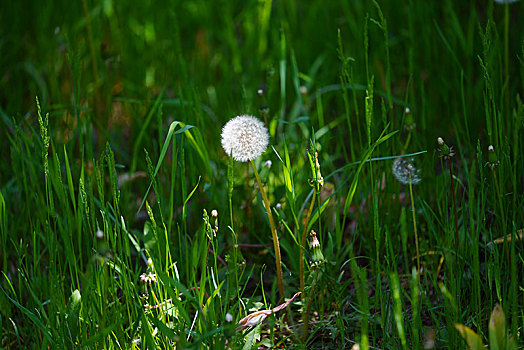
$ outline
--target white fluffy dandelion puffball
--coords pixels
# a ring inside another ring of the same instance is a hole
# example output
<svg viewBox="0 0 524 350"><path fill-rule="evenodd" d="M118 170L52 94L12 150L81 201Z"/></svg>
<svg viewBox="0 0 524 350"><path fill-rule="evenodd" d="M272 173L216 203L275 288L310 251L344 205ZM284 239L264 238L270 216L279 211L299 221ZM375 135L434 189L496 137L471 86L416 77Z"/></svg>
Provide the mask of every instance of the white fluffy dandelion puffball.
<svg viewBox="0 0 524 350"><path fill-rule="evenodd" d="M415 168L413 164L412 165L412 160L408 160L400 157L395 159L392 166L392 173L400 183L405 184L418 184L421 180L419 176L419 170Z"/></svg>
<svg viewBox="0 0 524 350"><path fill-rule="evenodd" d="M232 155L234 160L244 162L253 160L262 154L268 146L269 136L268 131L264 124L254 116L246 115L241 115L232 119L226 123L222 130L222 147L228 155Z"/></svg>

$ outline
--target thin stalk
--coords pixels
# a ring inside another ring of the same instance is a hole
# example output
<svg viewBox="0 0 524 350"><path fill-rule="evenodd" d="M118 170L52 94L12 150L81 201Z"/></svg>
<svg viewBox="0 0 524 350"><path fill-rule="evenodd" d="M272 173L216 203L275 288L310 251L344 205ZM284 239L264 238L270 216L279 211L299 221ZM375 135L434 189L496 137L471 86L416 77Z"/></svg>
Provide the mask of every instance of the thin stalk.
<svg viewBox="0 0 524 350"><path fill-rule="evenodd" d="M98 85L99 74L98 73L97 56L95 52L95 47L93 41L93 37L89 11L88 9L86 0L82 0L83 11L86 23L86 27L87 31L88 39L89 50L92 62L93 83L95 86L95 107L94 109L96 114L94 118L100 118L100 106L101 100ZM101 140L99 145L105 145L105 133L100 133Z"/></svg>
<svg viewBox="0 0 524 350"><path fill-rule="evenodd" d="M238 267L237 263L238 259L238 238L234 228L233 215L232 196L234 184L233 171L234 163L232 157L230 157L228 167L228 199L229 207L230 229L232 234L233 246L233 265L235 288L237 294L239 310L241 310L240 287L239 289ZM228 291L229 294L229 288Z"/></svg>
<svg viewBox="0 0 524 350"><path fill-rule="evenodd" d="M502 194L500 190L499 183L498 184L496 173L494 168L493 167L492 171L497 194L498 201L500 209L503 233L504 237L507 234L506 229L505 213L504 212L502 200Z"/></svg>
<svg viewBox="0 0 524 350"><path fill-rule="evenodd" d="M506 2L505 7L504 30L504 49L505 69L505 80L509 78L509 8L510 4ZM509 113L509 83L505 81L505 98L507 113Z"/></svg>
<svg viewBox="0 0 524 350"><path fill-rule="evenodd" d="M412 183L410 180L409 184L410 194L410 198L412 210L412 217L414 230L415 240L416 253L417 269L417 273L420 273L420 258L418 242L418 237L416 221L415 210L414 202L413 197Z"/></svg>
<svg viewBox="0 0 524 350"><path fill-rule="evenodd" d="M304 267L304 252L306 243L307 229L309 224L311 213L313 209L316 195L316 191L313 191L313 193L309 209L307 215L303 224L303 231L301 240L300 255L299 259L300 273L300 291L304 291L305 286ZM302 299L305 299L305 294L302 292Z"/></svg>
<svg viewBox="0 0 524 350"><path fill-rule="evenodd" d="M269 201L265 192L257 170L253 160L250 160L256 178L263 201L268 217L272 234L273 242L274 246L277 274L278 285L280 297L282 300L284 297L284 291L281 261L280 249L279 242Z"/></svg>
<svg viewBox="0 0 524 350"><path fill-rule="evenodd" d="M454 216L455 238L455 242L456 254L458 254L459 235L458 230L458 222L456 206L455 193L452 168L451 161L452 160L448 160L448 164L450 176L452 195L453 204Z"/></svg>
<svg viewBox="0 0 524 350"><path fill-rule="evenodd" d="M317 270L314 275L313 280L311 284L311 288L307 300L306 312L303 315L303 326L302 341L306 343L309 332L309 321L311 310L312 305L312 301L314 294L317 280L318 280L319 271Z"/></svg>

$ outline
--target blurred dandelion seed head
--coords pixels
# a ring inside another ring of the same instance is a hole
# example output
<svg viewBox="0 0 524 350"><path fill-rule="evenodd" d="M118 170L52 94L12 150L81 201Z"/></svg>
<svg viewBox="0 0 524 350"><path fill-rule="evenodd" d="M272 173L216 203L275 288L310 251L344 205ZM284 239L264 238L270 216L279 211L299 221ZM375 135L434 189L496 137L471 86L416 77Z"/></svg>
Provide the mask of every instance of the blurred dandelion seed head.
<svg viewBox="0 0 524 350"><path fill-rule="evenodd" d="M253 160L260 156L268 148L269 136L268 131L264 124L254 116L246 115L241 115L230 120L222 129L222 147L227 154L232 156L234 160L242 162Z"/></svg>
<svg viewBox="0 0 524 350"><path fill-rule="evenodd" d="M421 179L419 175L420 170L416 168L413 164L413 160L399 157L394 160L392 167L392 172L395 177L400 183L405 184L415 184L420 183Z"/></svg>

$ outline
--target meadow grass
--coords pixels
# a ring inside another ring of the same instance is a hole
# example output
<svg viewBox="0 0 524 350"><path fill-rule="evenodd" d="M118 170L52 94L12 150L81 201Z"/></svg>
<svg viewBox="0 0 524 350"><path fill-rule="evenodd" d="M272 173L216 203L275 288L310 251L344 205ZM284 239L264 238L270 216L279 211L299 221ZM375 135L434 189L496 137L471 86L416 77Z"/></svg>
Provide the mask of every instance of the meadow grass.
<svg viewBox="0 0 524 350"><path fill-rule="evenodd" d="M0 347L5 348L218 348L247 349L259 347L319 349L344 348L379 349L456 349L490 344L490 348L506 348L509 333L520 347L524 342L524 141L524 27L522 2L503 4L487 1L219 1L127 2L83 0L79 2L5 2L0 5L0 109L2 165L0 169ZM268 150L249 164L234 161L221 147L221 129L228 120L240 114L254 115L266 124L270 137ZM279 243L282 255L275 260L274 243ZM283 287L276 282L281 260ZM301 292L289 305L282 303Z"/></svg>

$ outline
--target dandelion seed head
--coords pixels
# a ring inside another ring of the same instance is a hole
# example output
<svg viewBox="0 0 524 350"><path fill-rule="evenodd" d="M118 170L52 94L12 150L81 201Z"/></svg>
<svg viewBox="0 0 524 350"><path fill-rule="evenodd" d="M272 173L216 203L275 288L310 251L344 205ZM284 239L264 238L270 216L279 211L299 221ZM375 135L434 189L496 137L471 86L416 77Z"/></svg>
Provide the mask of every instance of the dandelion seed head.
<svg viewBox="0 0 524 350"><path fill-rule="evenodd" d="M395 177L400 183L405 184L418 184L421 180L419 176L419 170L412 164L412 160L399 157L394 160L392 167L392 172Z"/></svg>
<svg viewBox="0 0 524 350"><path fill-rule="evenodd" d="M244 162L256 159L259 156L267 149L269 140L268 130L260 120L253 116L247 115L241 115L232 119L226 123L222 130L222 146L224 150L228 155L232 155L233 159L237 161Z"/></svg>

